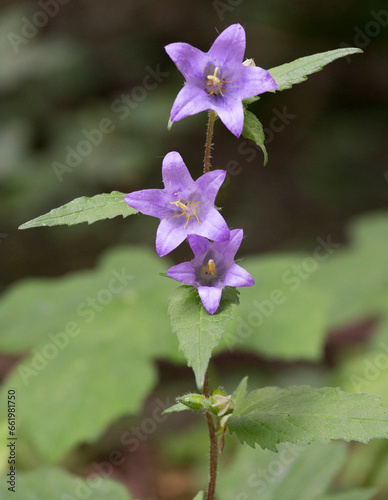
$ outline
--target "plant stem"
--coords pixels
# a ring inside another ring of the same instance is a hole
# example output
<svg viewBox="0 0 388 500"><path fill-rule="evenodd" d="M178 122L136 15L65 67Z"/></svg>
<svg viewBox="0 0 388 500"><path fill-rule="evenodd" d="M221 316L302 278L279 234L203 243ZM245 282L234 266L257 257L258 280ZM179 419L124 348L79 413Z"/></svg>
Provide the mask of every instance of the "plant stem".
<svg viewBox="0 0 388 500"><path fill-rule="evenodd" d="M210 442L210 456L209 479L209 483L208 487L207 500L214 500L216 482L218 459L218 442L216 430L213 419L212 415L208 412L206 412L206 417L208 426ZM206 372L205 376L203 392L204 396L207 398L210 396L208 382L208 373Z"/></svg>
<svg viewBox="0 0 388 500"><path fill-rule="evenodd" d="M206 137L205 149L204 166L204 173L206 173L210 171L210 164L212 144L212 140L214 128L214 124L216 116L216 113L212 110L210 110L209 113L208 119L208 123Z"/></svg>

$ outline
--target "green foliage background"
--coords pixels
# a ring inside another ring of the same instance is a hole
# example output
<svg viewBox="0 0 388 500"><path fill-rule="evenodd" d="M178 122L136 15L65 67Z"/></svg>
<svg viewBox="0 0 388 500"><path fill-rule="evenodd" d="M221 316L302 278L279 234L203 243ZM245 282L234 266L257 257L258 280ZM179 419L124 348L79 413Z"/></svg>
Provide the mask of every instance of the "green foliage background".
<svg viewBox="0 0 388 500"><path fill-rule="evenodd" d="M19 439L20 499L25 500L32 489L41 498L53 499L53 483L69 495L82 486L77 476L91 474L117 450L125 459L92 489L95 498L131 498L113 478L127 485L134 498L191 499L204 485L207 445L202 419L188 411L162 419L160 410L174 403L174 396L196 389L192 371L186 367L167 314L167 300L177 284L159 275L171 264L191 257L186 243L165 260L158 259L153 249L157 220L137 215L79 226L16 230L19 225L78 197L161 186L161 159L168 151L178 150L195 177L201 175L206 113L185 119L167 131L169 109L184 80L163 50L165 44L183 40L205 51L225 26L240 21L247 33L247 57L254 57L257 64L268 69L304 56L349 45L361 47L365 54L337 61L288 91L263 96L248 108L257 114L266 131L267 165L260 149L246 139L236 140L216 122L213 166L230 172L217 200L230 227L244 227L243 264L255 278L257 286L240 290L240 306L232 308L234 317L219 347L211 378L231 393L244 375L249 375L249 387L303 385L340 387L346 391L380 395L387 406L388 303L388 241L387 44L387 24L374 14L386 9L386 4L351 1L338 3L226 1L186 3L174 0L137 2L97 0L61 4L57 14L15 53L8 34L20 34L23 26L40 8L36 2L2 2L0 6L0 251L2 263L0 281L0 372L2 383L0 415L4 419L6 389L15 387L19 395ZM267 498L347 499L387 498L388 449L385 440L365 445L316 445L297 451L278 483L274 472L266 482ZM249 475L268 470L279 455L245 446L238 448L234 438L227 435L219 491L221 498L256 498L260 483ZM68 147L74 148L107 118L114 129L75 167L58 178L52 162L64 163ZM17 369L31 364L59 332L64 332L71 321L81 331L34 376ZM123 268L131 280L105 304L99 304L92 321L78 313L79 306L102 291ZM161 72L160 83L136 103L133 97L146 76ZM313 267L314 249L329 237L340 246ZM286 299L277 305L272 291L280 290ZM0 451L0 466L6 466L4 446ZM130 94L131 106L123 104L123 94Z"/></svg>

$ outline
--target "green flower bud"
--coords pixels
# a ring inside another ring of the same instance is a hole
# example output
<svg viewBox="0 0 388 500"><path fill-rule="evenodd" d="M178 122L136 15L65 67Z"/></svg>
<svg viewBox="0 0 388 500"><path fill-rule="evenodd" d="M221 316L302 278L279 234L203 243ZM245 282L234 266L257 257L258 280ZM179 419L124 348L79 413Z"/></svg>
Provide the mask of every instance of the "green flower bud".
<svg viewBox="0 0 388 500"><path fill-rule="evenodd" d="M193 393L180 397L176 400L189 408L195 410L199 410L203 409L206 405L206 400L205 396L199 394Z"/></svg>

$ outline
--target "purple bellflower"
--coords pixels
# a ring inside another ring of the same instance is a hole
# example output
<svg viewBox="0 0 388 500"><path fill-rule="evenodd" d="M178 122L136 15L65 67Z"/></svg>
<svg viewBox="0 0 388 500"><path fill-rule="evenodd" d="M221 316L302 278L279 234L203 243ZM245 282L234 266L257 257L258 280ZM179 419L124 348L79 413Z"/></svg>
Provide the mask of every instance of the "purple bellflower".
<svg viewBox="0 0 388 500"><path fill-rule="evenodd" d="M164 158L162 168L162 175L165 189L148 189L134 192L123 197L128 205L144 214L156 217L161 220L156 237L156 250L159 257L165 256L183 242L188 235L195 234L217 241L225 241L229 239L230 231L224 219L214 205L216 195L226 176L226 170L214 170L203 175L194 181L178 152L170 152Z"/></svg>
<svg viewBox="0 0 388 500"><path fill-rule="evenodd" d="M239 24L235 24L222 31L206 54L200 50L186 43L171 43L164 48L185 78L186 82L176 98L171 111L171 122L177 121L205 110L214 110L227 128L238 138L242 133L244 121L244 112L242 99L255 96L264 92L278 89L276 82L267 71L259 67L243 64L243 60L246 46L245 29Z"/></svg>
<svg viewBox="0 0 388 500"><path fill-rule="evenodd" d="M230 239L227 241L212 242L198 235L189 235L188 240L195 257L189 262L181 263L172 267L167 271L167 275L176 280L186 284L192 285L197 288L200 297L205 308L210 314L214 314L218 308L220 303L223 288L226 286L238 287L243 286L250 286L254 284L252 276L245 270L234 262L234 258L243 238L243 229L230 230Z"/></svg>

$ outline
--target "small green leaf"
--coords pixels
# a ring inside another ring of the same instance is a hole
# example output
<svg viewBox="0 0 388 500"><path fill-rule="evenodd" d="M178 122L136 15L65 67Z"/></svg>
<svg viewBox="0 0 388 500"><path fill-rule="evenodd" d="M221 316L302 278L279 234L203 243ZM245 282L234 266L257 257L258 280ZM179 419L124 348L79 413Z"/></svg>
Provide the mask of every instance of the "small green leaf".
<svg viewBox="0 0 388 500"><path fill-rule="evenodd" d="M347 56L356 53L362 53L363 51L358 48L344 48L316 54L300 58L296 60L268 70L268 71L275 80L280 90L290 89L295 84L305 81L308 75L322 70L324 66L339 58Z"/></svg>
<svg viewBox="0 0 388 500"><path fill-rule="evenodd" d="M256 443L275 452L279 443L300 441L308 443L315 441L326 443L333 439L341 439L347 441L356 440L364 443L373 438L388 438L388 407L383 406L378 397L366 394L348 394L336 388L314 389L308 386L281 388L269 387L251 392L228 420L228 426L231 432L235 433L240 440L254 447Z"/></svg>
<svg viewBox="0 0 388 500"><path fill-rule="evenodd" d="M165 414L175 412L179 412L184 411L189 409L188 406L182 403L178 403L163 411L162 414Z"/></svg>
<svg viewBox="0 0 388 500"><path fill-rule="evenodd" d="M204 491L200 491L195 497L193 500L204 500Z"/></svg>
<svg viewBox="0 0 388 500"><path fill-rule="evenodd" d="M243 99L242 101L243 105L245 108L251 104L258 101L261 98L258 96L254 96L252 97Z"/></svg>
<svg viewBox="0 0 388 500"><path fill-rule="evenodd" d="M169 117L167 128L169 132L170 131L173 125L173 122L171 121L171 117Z"/></svg>
<svg viewBox="0 0 388 500"><path fill-rule="evenodd" d="M48 213L31 220L21 225L18 229L26 229L45 226L70 225L69 226L85 222L91 224L97 221L107 219L111 219L120 215L124 217L137 213L137 211L127 205L123 198L125 194L115 191L109 194L103 194L97 195L91 198L86 197L82 197L75 199L69 203L52 210Z"/></svg>
<svg viewBox="0 0 388 500"><path fill-rule="evenodd" d="M232 319L233 315L232 306L238 304L238 291L234 288L228 287L224 289L220 305L216 313L212 315L207 312L203 306L197 291L193 286L183 285L174 291L169 300L169 314L173 332L177 334L180 349L183 351L189 365L193 368L195 375L198 388L202 388L208 364L213 348L217 346L225 330L225 326L228 320Z"/></svg>
<svg viewBox="0 0 388 500"><path fill-rule="evenodd" d="M131 496L124 485L116 481L110 479L106 479L105 474L98 475L98 481L90 481L69 473L62 469L55 467L45 467L27 472L23 471L17 471L17 480L15 490L17 492L16 496L18 500L30 500L37 499L41 500L66 499L71 500L77 498L86 498L92 500L131 500ZM1 498L11 498L12 496L7 489L9 485L3 477L0 486L0 494Z"/></svg>
<svg viewBox="0 0 388 500"><path fill-rule="evenodd" d="M265 136L262 124L256 116L251 112L245 111L244 121L244 125L243 129L242 134L244 138L253 140L262 150L264 155L264 165L266 165L268 161L268 155L264 144Z"/></svg>
<svg viewBox="0 0 388 500"><path fill-rule="evenodd" d="M235 408L237 408L245 398L245 396L246 398L248 377L247 376L242 379L240 383L232 395L232 400L235 404Z"/></svg>

